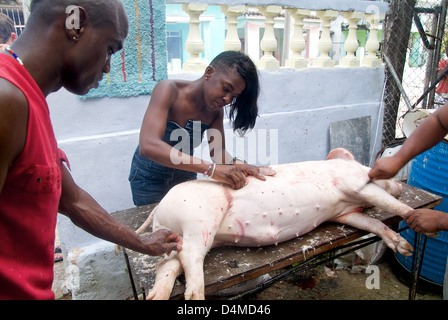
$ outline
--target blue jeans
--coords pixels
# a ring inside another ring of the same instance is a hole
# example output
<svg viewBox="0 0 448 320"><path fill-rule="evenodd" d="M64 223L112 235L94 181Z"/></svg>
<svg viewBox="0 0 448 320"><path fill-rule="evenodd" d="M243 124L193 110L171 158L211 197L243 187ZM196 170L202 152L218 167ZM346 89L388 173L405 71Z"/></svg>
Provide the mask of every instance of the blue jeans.
<svg viewBox="0 0 448 320"><path fill-rule="evenodd" d="M197 174L192 172L169 168L161 165L151 160L139 156L139 150L138 147L134 154L131 166L129 178L132 193L133 201L136 206L140 206L158 202L162 199L171 188L178 184L187 181L197 179Z"/></svg>

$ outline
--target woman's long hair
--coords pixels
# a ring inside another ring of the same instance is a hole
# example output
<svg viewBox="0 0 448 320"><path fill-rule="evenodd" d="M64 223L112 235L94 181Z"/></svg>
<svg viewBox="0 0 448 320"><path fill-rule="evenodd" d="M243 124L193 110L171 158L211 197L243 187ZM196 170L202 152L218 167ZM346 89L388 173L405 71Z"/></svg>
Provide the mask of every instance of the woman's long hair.
<svg viewBox="0 0 448 320"><path fill-rule="evenodd" d="M225 51L216 56L210 64L217 70L220 71L228 72L228 70L233 68L242 78L246 84L244 91L239 95L237 99L230 104L229 117L234 131L238 132L242 136L249 130L254 128L258 114L258 98L260 89L257 69L252 60L246 54L236 51Z"/></svg>

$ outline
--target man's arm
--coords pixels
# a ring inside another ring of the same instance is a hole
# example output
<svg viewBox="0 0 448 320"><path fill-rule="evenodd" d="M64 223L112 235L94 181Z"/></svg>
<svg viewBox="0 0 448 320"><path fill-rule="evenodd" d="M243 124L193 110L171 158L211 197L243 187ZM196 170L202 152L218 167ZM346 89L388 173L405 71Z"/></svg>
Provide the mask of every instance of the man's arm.
<svg viewBox="0 0 448 320"><path fill-rule="evenodd" d="M408 162L416 156L431 148L441 141L448 132L448 104L446 104L438 109L432 114L425 119L407 139L398 152L392 157L384 157L377 160L369 173L369 177L372 179L389 179L396 175L399 170Z"/></svg>
<svg viewBox="0 0 448 320"><path fill-rule="evenodd" d="M70 218L74 224L95 236L100 238L117 244L135 251L156 256L173 251L177 251L181 249L181 241L179 236L174 234L167 230L160 230L154 233L140 237L134 230L114 219L84 190L77 186L67 168L63 165L62 192L59 207L59 211Z"/></svg>
<svg viewBox="0 0 448 320"><path fill-rule="evenodd" d="M26 98L20 90L12 84L4 79L0 79L0 164L0 195L1 193L10 167L13 164L14 160L18 158L22 152L26 141L28 113L28 104Z"/></svg>

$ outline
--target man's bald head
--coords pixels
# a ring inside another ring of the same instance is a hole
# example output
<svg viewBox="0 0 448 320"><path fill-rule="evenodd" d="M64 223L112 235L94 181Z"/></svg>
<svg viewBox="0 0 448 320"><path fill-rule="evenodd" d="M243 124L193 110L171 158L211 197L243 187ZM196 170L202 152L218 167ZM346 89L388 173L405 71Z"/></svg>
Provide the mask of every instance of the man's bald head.
<svg viewBox="0 0 448 320"><path fill-rule="evenodd" d="M110 71L111 56L122 49L128 32L128 20L122 0L31 0L31 11L24 31L14 44L12 48L22 60L25 66L30 73L40 77L40 85L45 95L58 90L62 87L76 94L85 94L100 82L104 74ZM51 64L41 64L46 60L50 60Z"/></svg>
<svg viewBox="0 0 448 320"><path fill-rule="evenodd" d="M61 15L68 16L71 14L70 7L74 6L83 8L87 14L90 23L96 28L100 28L110 24L112 22L119 21L122 32L128 33L128 21L122 18L125 11L122 0L32 0L31 5L31 12L28 23L33 24L45 22L49 25L52 21L56 21Z"/></svg>

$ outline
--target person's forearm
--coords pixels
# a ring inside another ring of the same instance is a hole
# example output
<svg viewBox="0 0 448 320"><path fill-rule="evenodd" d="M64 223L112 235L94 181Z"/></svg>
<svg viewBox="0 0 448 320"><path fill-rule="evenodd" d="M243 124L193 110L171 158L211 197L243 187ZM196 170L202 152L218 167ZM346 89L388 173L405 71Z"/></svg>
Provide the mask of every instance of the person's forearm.
<svg viewBox="0 0 448 320"><path fill-rule="evenodd" d="M448 231L448 213L443 212L445 213L439 221L439 229L443 231Z"/></svg>
<svg viewBox="0 0 448 320"><path fill-rule="evenodd" d="M210 156L213 161L218 164L227 164L227 165L231 164L233 157L233 156L224 149L211 149L214 151L210 153Z"/></svg>
<svg viewBox="0 0 448 320"><path fill-rule="evenodd" d="M88 193L81 189L75 199L61 199L59 211L70 218L73 223L84 230L101 239L115 243L135 251L141 252L143 249L143 245L141 240L137 233L127 226L112 218Z"/></svg>
<svg viewBox="0 0 448 320"><path fill-rule="evenodd" d="M432 115L424 120L411 135L407 139L395 156L400 161L403 166L412 159L416 156L429 149L433 147L443 139L446 134L446 130L439 121L437 117Z"/></svg>

